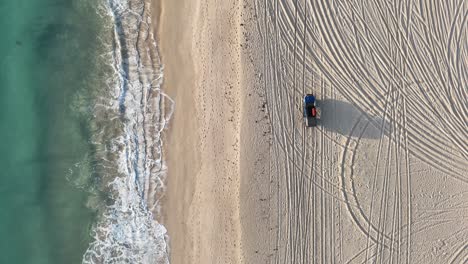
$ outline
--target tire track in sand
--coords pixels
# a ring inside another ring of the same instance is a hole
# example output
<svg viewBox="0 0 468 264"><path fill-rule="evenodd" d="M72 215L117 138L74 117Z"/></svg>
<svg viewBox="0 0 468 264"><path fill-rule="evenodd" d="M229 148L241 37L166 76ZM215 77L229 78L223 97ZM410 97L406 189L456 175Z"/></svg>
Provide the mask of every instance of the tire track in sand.
<svg viewBox="0 0 468 264"><path fill-rule="evenodd" d="M257 17L264 45L265 67L264 80L273 137L272 154L277 169L276 202L278 209L274 216L277 221L274 263L339 263L371 261L382 262L410 263L414 232L421 230L414 227L412 183L412 163L421 160L442 174L451 176L462 184L468 183L464 170L468 165L466 125L468 109L466 79L467 60L466 31L468 4L464 1L417 1L403 0L398 2L353 0L349 1L307 0L257 0L256 5L263 15ZM324 127L305 129L301 124L301 98L308 92L316 93L318 99L336 99L348 102L361 113L350 122L349 132L343 133ZM369 162L377 165L371 173L370 190L363 188L362 183L354 182L362 177L358 163L370 140L366 138L367 130L379 129L378 139L372 146L377 153ZM343 227L349 228L351 223L367 244L351 255L345 241L351 236L343 233ZM370 201L362 200L363 195L371 195ZM335 155L342 157L334 162Z"/></svg>

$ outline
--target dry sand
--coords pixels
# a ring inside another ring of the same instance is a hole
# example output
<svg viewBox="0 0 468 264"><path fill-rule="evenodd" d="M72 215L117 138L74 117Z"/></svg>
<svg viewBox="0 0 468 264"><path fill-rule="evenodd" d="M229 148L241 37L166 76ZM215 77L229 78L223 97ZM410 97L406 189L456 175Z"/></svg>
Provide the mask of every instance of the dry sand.
<svg viewBox="0 0 468 264"><path fill-rule="evenodd" d="M154 13L165 71L164 89L176 102L175 115L171 123L166 148L169 172L164 221L171 238L171 263L466 263L468 259L468 180L467 23L468 3L461 1L429 1L391 3L387 1L318 1L289 0L265 1L163 0L160 6L160 16ZM317 94L320 120L317 128L304 128L302 118L302 97L307 93Z"/></svg>

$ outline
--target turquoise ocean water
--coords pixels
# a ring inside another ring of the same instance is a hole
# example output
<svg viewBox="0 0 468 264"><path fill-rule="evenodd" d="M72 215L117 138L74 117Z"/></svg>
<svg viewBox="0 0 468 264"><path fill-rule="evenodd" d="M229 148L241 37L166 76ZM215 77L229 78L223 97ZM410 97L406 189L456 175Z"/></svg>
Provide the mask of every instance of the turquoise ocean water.
<svg viewBox="0 0 468 264"><path fill-rule="evenodd" d="M166 167L162 155L162 134L173 112L173 102L161 91L162 67L149 23L149 3L142 0L0 0L0 259L1 264L143 263L168 264L167 232L156 220L160 207L159 199L163 196Z"/></svg>
<svg viewBox="0 0 468 264"><path fill-rule="evenodd" d="M91 113L85 111L87 102L79 98L87 98L96 76L95 57L101 51L97 36L100 32L102 23L95 10L96 6L91 1L79 0L0 0L0 218L0 263L19 264L48 264L81 263L83 255L91 241L90 232L96 217L96 211L89 204L91 194L89 190L93 183L93 147L90 143L89 117Z"/></svg>

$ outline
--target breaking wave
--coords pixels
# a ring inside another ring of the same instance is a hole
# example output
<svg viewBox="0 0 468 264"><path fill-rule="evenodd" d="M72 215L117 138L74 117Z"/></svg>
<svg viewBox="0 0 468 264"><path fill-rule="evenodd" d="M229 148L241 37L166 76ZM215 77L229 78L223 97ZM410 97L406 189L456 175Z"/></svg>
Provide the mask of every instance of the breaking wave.
<svg viewBox="0 0 468 264"><path fill-rule="evenodd" d="M100 5L99 14L109 23L108 36L101 37L107 48L107 52L102 55L103 68L108 68L106 86L96 90L92 124L93 140L99 177L97 181L102 193L107 193L107 201L96 224L92 230L93 241L89 246L83 257L83 264L100 263L151 263L162 264L169 263L166 228L158 222L156 217L160 209L159 202L164 193L166 168L162 155L162 133L172 115L174 102L160 90L163 74L156 43L150 25L149 4L142 0L107 0Z"/></svg>

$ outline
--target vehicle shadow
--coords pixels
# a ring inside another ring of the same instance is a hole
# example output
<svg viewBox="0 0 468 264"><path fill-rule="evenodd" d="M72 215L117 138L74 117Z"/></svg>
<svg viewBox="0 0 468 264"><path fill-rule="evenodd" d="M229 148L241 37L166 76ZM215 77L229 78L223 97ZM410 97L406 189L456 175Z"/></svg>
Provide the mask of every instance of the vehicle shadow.
<svg viewBox="0 0 468 264"><path fill-rule="evenodd" d="M367 114L367 116L350 103L342 101L329 99L317 100L316 103L319 115L318 122L318 126L322 127L324 130L331 131L347 136L375 139L378 139L386 133L382 133L382 125L383 119L380 117ZM384 132L388 131L389 125L387 122L385 125Z"/></svg>

